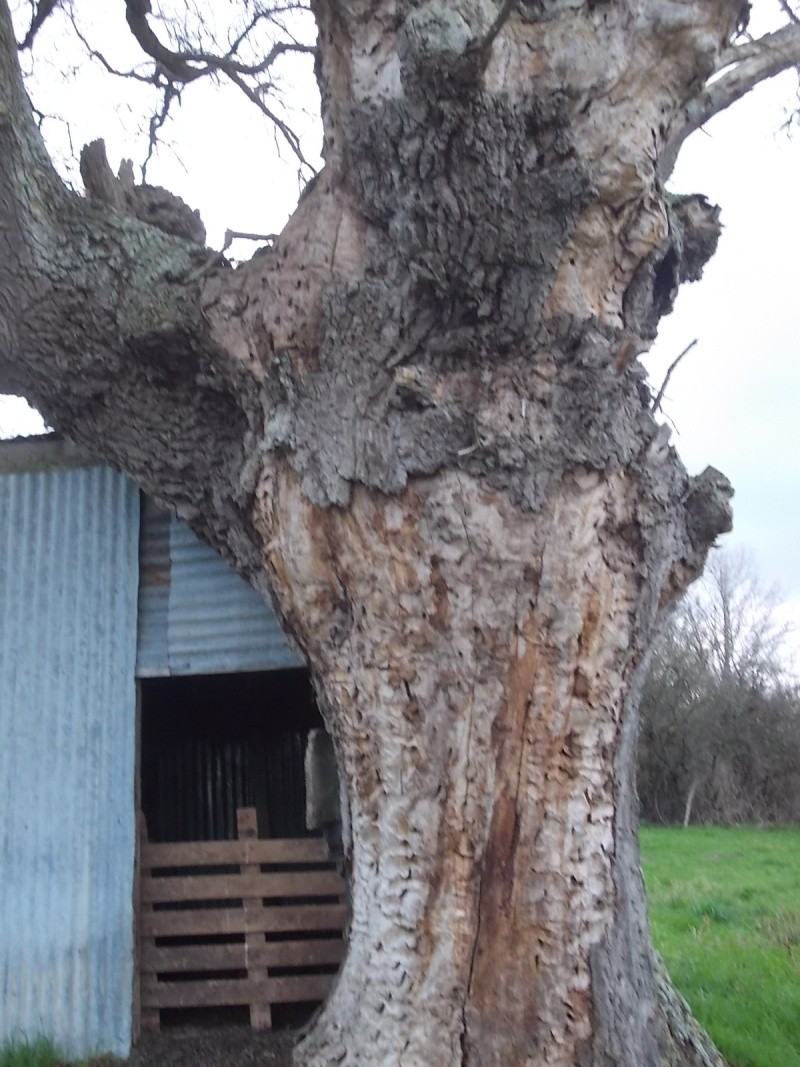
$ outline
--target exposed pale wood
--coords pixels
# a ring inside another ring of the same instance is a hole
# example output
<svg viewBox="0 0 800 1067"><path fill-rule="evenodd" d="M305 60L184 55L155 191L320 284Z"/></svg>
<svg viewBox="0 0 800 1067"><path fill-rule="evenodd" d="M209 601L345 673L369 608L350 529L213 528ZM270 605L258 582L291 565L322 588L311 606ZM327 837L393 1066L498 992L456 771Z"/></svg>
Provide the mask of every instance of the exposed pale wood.
<svg viewBox="0 0 800 1067"><path fill-rule="evenodd" d="M213 900L240 900L244 898L272 898L329 896L338 898L345 890L345 883L336 871L319 871L259 874L251 873L220 875L189 875L172 878L147 878L142 881L141 900L149 903Z"/></svg>
<svg viewBox="0 0 800 1067"><path fill-rule="evenodd" d="M244 910L226 908L183 911L158 911L142 915L142 929L144 934L157 937L193 935L238 934L249 932L276 933L298 931L325 931L342 929L346 920L347 908L343 905L296 905L261 909L261 914L252 918L245 916Z"/></svg>
<svg viewBox="0 0 800 1067"><path fill-rule="evenodd" d="M347 944L340 938L316 938L312 940L293 940L273 942L262 941L259 945L246 951L244 943L222 944L203 944L180 946L156 946L150 943L142 948L140 967L143 974L170 973L211 970L246 970L247 966L300 967L339 964L344 957Z"/></svg>
<svg viewBox="0 0 800 1067"><path fill-rule="evenodd" d="M142 869L154 869L208 866L236 866L242 863L255 864L313 864L329 862L331 858L324 840L320 838L288 839L254 840L243 843L236 841L189 842L148 844L143 848Z"/></svg>
<svg viewBox="0 0 800 1067"><path fill-rule="evenodd" d="M157 1008L178 1008L247 1005L255 999L263 998L266 1002L279 1003L305 1002L323 1000L329 990L333 979L333 975L311 975L273 978L257 981L247 979L180 982L159 982L143 981L142 996L143 1004Z"/></svg>

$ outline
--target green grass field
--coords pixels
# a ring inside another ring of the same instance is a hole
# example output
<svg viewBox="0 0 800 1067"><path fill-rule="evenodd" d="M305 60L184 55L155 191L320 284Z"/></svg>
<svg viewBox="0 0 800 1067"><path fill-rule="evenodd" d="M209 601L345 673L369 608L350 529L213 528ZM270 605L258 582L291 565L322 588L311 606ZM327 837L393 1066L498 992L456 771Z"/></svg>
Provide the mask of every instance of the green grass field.
<svg viewBox="0 0 800 1067"><path fill-rule="evenodd" d="M734 1067L800 1067L800 829L704 828L642 828L640 839L654 940L678 989Z"/></svg>

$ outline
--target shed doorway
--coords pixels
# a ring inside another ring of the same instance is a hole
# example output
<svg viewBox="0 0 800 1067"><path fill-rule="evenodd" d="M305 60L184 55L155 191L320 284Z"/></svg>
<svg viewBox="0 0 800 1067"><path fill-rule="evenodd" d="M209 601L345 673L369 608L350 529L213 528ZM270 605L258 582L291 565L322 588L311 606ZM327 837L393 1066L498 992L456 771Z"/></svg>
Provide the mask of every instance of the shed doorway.
<svg viewBox="0 0 800 1067"><path fill-rule="evenodd" d="M323 726L305 669L143 679L141 683L141 805L152 842L219 840L236 840L236 807L256 807L260 837L306 837L304 755L308 733Z"/></svg>
<svg viewBox="0 0 800 1067"><path fill-rule="evenodd" d="M305 753L309 733L323 727L305 669L142 679L140 685L139 989L141 1029L248 1022L256 1029L293 1025L305 1020L327 994L345 952L346 888L335 857L319 832L306 829Z"/></svg>

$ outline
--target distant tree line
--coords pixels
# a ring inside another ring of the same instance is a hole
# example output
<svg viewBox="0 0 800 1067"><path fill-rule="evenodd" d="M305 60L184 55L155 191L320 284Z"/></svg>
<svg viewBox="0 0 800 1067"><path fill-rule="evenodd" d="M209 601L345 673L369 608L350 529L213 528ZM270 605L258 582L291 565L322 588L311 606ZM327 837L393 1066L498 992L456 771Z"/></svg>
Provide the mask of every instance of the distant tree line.
<svg viewBox="0 0 800 1067"><path fill-rule="evenodd" d="M776 594L764 591L744 557L720 550L712 559L705 578L676 608L654 649L643 693L638 776L641 820L658 823L771 823L800 821L800 689L782 654L787 629L776 620Z"/></svg>

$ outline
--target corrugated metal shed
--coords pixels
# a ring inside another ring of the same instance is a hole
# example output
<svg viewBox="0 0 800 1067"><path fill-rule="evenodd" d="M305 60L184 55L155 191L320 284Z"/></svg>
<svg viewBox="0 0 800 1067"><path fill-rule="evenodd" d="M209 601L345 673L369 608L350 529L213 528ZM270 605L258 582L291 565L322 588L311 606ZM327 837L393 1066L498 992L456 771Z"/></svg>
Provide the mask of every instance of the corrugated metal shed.
<svg viewBox="0 0 800 1067"><path fill-rule="evenodd" d="M144 503L140 549L141 578L137 670L140 677L171 675L208 674L301 667L303 663L287 643L275 616L258 595L182 522L165 514L148 501Z"/></svg>
<svg viewBox="0 0 800 1067"><path fill-rule="evenodd" d="M125 478L103 467L12 474L6 462L0 482L0 1043L23 1035L48 1034L73 1057L104 1049L125 1056L131 1037L133 930L136 604L139 494Z"/></svg>

